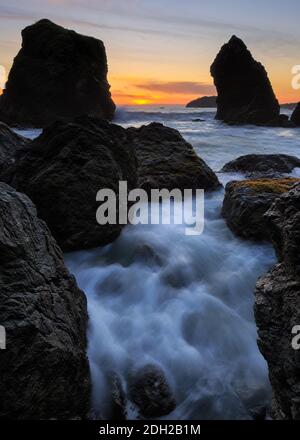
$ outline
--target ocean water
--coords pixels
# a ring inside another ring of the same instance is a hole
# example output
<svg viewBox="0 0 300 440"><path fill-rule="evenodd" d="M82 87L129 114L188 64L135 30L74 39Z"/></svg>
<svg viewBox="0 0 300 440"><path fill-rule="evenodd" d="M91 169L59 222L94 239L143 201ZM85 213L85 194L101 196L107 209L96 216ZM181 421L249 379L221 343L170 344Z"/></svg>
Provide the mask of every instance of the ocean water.
<svg viewBox="0 0 300 440"><path fill-rule="evenodd" d="M207 196L205 202L205 229L201 236L186 236L182 225L150 225L126 226L117 240L106 247L72 253L65 256L68 267L87 296L89 316L88 349L93 385L93 408L103 417L110 417L110 391L107 378L113 371L121 378L125 391L130 377L138 368L150 363L159 365L164 371L177 403L176 409L166 419L251 419L254 408L269 405L271 397L267 366L257 347L257 333L253 315L254 289L257 278L275 263L274 252L270 244L239 240L230 232L220 214L224 193L222 189ZM217 172L230 160L247 153L286 153L300 156L300 129L267 128L247 126L231 127L214 120L214 111L210 109L189 109L174 107L134 107L119 109L115 121L125 127L145 124L156 121L177 129L194 147L197 153ZM139 417L135 407L129 400L127 406L129 418ZM220 174L219 178L223 183L243 176ZM39 131L26 131L27 136L35 137ZM294 175L300 175L299 170L295 170Z"/></svg>

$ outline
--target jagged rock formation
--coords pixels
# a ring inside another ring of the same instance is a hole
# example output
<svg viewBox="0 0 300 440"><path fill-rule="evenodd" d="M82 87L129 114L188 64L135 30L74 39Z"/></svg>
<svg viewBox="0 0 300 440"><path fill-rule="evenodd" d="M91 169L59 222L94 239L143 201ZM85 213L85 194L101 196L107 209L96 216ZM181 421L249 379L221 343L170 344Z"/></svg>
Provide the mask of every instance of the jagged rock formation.
<svg viewBox="0 0 300 440"><path fill-rule="evenodd" d="M44 130L42 134L17 154L16 162L2 174L2 178L17 189L27 194L36 204L39 216L46 221L51 231L63 250L67 251L99 246L112 242L120 233L123 225L118 222L118 205L119 181L127 181L129 190L140 187L148 191L152 188L181 189L195 189L216 190L220 185L217 176L196 154L191 145L184 140L178 131L156 123L136 129L132 128L126 130L121 127L102 120L89 117L80 117L69 123L57 122ZM117 196L116 224L99 225L96 220L96 212L101 203L96 201L96 195L99 190L105 188L112 189Z"/></svg>
<svg viewBox="0 0 300 440"><path fill-rule="evenodd" d="M299 179L291 178L284 179L266 179L248 180L229 182L226 187L222 210L222 214L232 232L241 237L246 239L261 240L270 240L269 228L263 216L271 206L274 201L282 194L290 189L295 183L299 182Z"/></svg>
<svg viewBox="0 0 300 440"><path fill-rule="evenodd" d="M273 243L277 252L279 263L265 275L258 280L255 295L255 315L258 328L259 342L259 347L269 366L269 375L274 394L273 403L273 418L300 420L300 351L293 348L292 343L292 328L300 324L300 183L288 192L279 197L265 215L265 220L268 226Z"/></svg>
<svg viewBox="0 0 300 440"><path fill-rule="evenodd" d="M240 123L265 124L270 122L279 118L280 107L274 93L266 71L262 64L254 60L250 52L247 48L243 41L235 36L232 36L228 43L223 45L211 67L211 74L218 92L217 105L217 113L216 118L229 123Z"/></svg>
<svg viewBox="0 0 300 440"><path fill-rule="evenodd" d="M192 146L186 142L177 130L165 126L159 123L153 123L139 128L131 128L127 130L131 141L135 148L137 156L139 169L139 186L147 191L156 188L160 189L165 188L170 190L175 188L182 189L195 189L214 190L218 188L220 184L216 175L201 158L197 156Z"/></svg>
<svg viewBox="0 0 300 440"><path fill-rule="evenodd" d="M300 125L300 103L298 103L291 116L291 120L298 128Z"/></svg>
<svg viewBox="0 0 300 440"><path fill-rule="evenodd" d="M217 97L215 96L203 96L205 97L198 98L194 100L193 100L186 105L186 108L214 108L217 106L217 102L216 104Z"/></svg>
<svg viewBox="0 0 300 440"><path fill-rule="evenodd" d="M89 117L80 117L69 123L59 121L49 127L37 138L18 156L15 165L7 171L6 181L19 190L27 194L36 204L39 216L46 222L54 236L63 250L68 251L104 245L114 240L120 233L123 225L118 224L111 224L99 225L96 220L96 211L100 204L96 199L96 195L99 190L105 188L112 189L118 196L119 188L119 181L127 181L129 190L136 187L137 183L135 151L128 140L126 130L121 127L102 120Z"/></svg>
<svg viewBox="0 0 300 440"><path fill-rule="evenodd" d="M22 32L22 47L14 60L3 95L0 98L0 119L12 126L44 127L60 118L70 119L79 115L88 114L107 119L112 119L115 109L109 90L109 85L107 81L107 61L105 49L103 42L94 38L81 35L71 30L66 29L53 23L47 19L43 19L32 25L25 28Z"/></svg>
<svg viewBox="0 0 300 440"><path fill-rule="evenodd" d="M18 150L22 149L30 141L24 137L19 135L14 132L4 123L0 122L0 176L3 170L4 170L12 164L13 164Z"/></svg>
<svg viewBox="0 0 300 440"><path fill-rule="evenodd" d="M159 367L155 365L146 365L146 366L137 371L135 375L132 378L129 384L129 396L131 399L137 406L141 415L147 418L153 418L167 415L175 409L176 403L171 389L165 377L163 370Z"/></svg>
<svg viewBox="0 0 300 440"><path fill-rule="evenodd" d="M65 267L62 254L44 222L37 217L34 205L25 195L17 192L6 184L0 183L0 291L0 324L6 328L6 349L1 351L0 375L0 419L44 419L55 418L60 419L85 418L89 410L90 388L89 368L86 353L86 337L87 315L86 300L83 293L77 286L74 278Z"/></svg>
<svg viewBox="0 0 300 440"><path fill-rule="evenodd" d="M300 159L294 156L283 154L247 154L239 157L225 164L221 171L222 172L239 172L245 174L247 178L258 177L278 177L286 173L291 173L294 168L300 168Z"/></svg>
<svg viewBox="0 0 300 440"><path fill-rule="evenodd" d="M297 104L298 103L283 103L285 104L281 104L280 107L285 109L294 110L296 108Z"/></svg>

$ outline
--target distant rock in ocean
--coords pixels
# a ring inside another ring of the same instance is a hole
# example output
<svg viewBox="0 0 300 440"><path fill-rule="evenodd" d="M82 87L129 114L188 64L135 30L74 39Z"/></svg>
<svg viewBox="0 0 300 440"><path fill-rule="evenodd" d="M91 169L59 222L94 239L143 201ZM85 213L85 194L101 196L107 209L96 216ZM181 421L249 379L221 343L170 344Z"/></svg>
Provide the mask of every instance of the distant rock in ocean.
<svg viewBox="0 0 300 440"><path fill-rule="evenodd" d="M32 25L25 28L22 32L22 47L14 60L3 94L0 98L0 119L11 126L32 127L45 127L59 118L70 119L81 114L89 114L109 120L113 118L115 110L115 105L112 100L107 79L108 68L105 48L103 42L94 38L82 35L57 25L47 19L43 19Z"/></svg>
<svg viewBox="0 0 300 440"><path fill-rule="evenodd" d="M288 109L293 110L296 108L297 104L298 103L283 103L285 104L281 104L280 107L284 109Z"/></svg>
<svg viewBox="0 0 300 440"><path fill-rule="evenodd" d="M256 61L252 56L243 41L235 36L232 36L228 43L223 45L211 67L211 74L218 92L217 105L217 112L216 119L222 120L228 123L236 123L265 124L275 120L279 117L280 112L280 108L267 75L266 71L262 64Z"/></svg>
<svg viewBox="0 0 300 440"><path fill-rule="evenodd" d="M186 105L186 108L214 108L218 105L216 103L217 97L215 96L203 96L203 97L193 100Z"/></svg>
<svg viewBox="0 0 300 440"><path fill-rule="evenodd" d="M299 102L293 112L292 117L291 115L291 120L296 126L300 126L300 104Z"/></svg>

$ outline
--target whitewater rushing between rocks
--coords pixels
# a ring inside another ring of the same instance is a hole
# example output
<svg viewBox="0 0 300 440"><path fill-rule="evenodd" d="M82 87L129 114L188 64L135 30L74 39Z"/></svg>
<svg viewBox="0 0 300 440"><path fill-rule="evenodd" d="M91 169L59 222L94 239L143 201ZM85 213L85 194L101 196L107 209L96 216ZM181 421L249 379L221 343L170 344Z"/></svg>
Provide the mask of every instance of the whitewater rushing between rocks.
<svg viewBox="0 0 300 440"><path fill-rule="evenodd" d="M66 263L87 296L90 321L88 333L89 346L88 350L93 384L93 406L96 413L108 418L111 413L111 393L109 378L112 373L117 374L127 392L130 377L141 367L151 364L162 368L176 400L176 409L165 418L180 419L251 419L261 408L269 406L271 397L267 366L257 347L257 333L253 315L254 289L257 278L274 264L275 257L272 245L240 240L231 233L220 215L224 191L220 190L207 195L205 203L205 231L200 237L187 237L184 233L184 225L153 225L127 226L115 242L103 248L66 254ZM296 129L256 127L252 126L231 127L214 120L214 110L148 107L143 110L139 107L118 110L115 122L125 127L142 125L156 120L177 129L214 171L219 171L225 163L241 155L253 153L281 153L297 155L300 145L300 130ZM243 175L218 173L218 177L223 184L234 179L241 179ZM138 417L137 408L130 400L127 404L128 419ZM21 133L34 138L39 132L35 130ZM293 173L299 176L299 168Z"/></svg>

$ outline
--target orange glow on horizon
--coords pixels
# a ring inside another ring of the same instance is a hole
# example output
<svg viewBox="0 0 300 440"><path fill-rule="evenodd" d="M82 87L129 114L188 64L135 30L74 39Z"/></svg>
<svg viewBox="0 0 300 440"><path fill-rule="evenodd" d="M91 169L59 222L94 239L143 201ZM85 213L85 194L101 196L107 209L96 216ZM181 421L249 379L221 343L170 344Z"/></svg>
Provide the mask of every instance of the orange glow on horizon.
<svg viewBox="0 0 300 440"><path fill-rule="evenodd" d="M152 103L154 102L149 99L134 99L133 98L132 103L137 105L141 105L154 104Z"/></svg>

